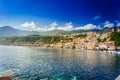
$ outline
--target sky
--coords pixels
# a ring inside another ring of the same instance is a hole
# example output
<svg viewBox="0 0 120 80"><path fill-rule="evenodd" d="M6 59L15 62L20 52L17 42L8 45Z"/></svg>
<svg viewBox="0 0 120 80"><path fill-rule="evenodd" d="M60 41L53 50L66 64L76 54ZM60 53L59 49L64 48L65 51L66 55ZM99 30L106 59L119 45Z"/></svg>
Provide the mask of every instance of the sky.
<svg viewBox="0 0 120 80"><path fill-rule="evenodd" d="M119 7L120 1L118 0L0 0L0 26L4 26L8 25L19 29L28 30L48 31L55 30L63 30L68 31L72 30L85 29L100 29L106 27L120 26L120 5Z"/></svg>

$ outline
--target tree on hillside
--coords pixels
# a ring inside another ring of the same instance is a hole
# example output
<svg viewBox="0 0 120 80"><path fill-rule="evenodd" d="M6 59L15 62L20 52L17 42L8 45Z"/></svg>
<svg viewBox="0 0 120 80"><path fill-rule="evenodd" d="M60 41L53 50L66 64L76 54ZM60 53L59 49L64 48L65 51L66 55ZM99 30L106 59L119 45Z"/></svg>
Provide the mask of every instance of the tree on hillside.
<svg viewBox="0 0 120 80"><path fill-rule="evenodd" d="M110 39L116 42L115 43L115 44L117 47L120 46L120 32L112 32L110 36Z"/></svg>

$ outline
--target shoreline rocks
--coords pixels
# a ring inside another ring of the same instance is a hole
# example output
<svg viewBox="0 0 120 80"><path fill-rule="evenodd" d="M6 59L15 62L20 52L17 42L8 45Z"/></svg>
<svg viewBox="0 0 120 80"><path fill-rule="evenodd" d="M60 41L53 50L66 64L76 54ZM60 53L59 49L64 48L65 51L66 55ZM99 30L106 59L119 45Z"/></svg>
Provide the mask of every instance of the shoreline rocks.
<svg viewBox="0 0 120 80"><path fill-rule="evenodd" d="M120 80L120 75L115 79L116 80Z"/></svg>
<svg viewBox="0 0 120 80"><path fill-rule="evenodd" d="M17 80L15 79L14 79L8 76L2 76L4 77L0 77L0 80Z"/></svg>

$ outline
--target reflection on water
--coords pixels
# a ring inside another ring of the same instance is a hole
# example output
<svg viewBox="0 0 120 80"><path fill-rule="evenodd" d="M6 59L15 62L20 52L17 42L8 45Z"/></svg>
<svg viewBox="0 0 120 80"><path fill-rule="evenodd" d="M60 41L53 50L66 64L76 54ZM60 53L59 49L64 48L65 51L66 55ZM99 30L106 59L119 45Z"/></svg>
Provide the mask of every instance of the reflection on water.
<svg viewBox="0 0 120 80"><path fill-rule="evenodd" d="M120 73L120 55L118 54L113 54L105 52L87 51L83 51L67 49L60 49L42 48L29 47L7 46L0 46L0 75L5 74L6 71L10 71L17 70L17 73L9 76L11 76L17 78L20 80L61 80L114 80ZM13 71L12 73L10 74L14 73Z"/></svg>

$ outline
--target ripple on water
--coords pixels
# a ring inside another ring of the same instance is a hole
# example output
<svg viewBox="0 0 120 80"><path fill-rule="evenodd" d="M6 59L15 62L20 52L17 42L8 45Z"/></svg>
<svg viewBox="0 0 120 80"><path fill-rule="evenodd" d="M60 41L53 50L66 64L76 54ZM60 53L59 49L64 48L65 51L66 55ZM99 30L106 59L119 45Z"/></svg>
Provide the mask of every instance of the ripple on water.
<svg viewBox="0 0 120 80"><path fill-rule="evenodd" d="M2 76L6 75L8 76L12 76L18 78L18 80L114 80L120 73L120 56L119 54L115 54L106 52L99 51L101 52L95 51L83 51L67 49L58 49L42 48L28 47L10 46L0 46L0 75Z"/></svg>

